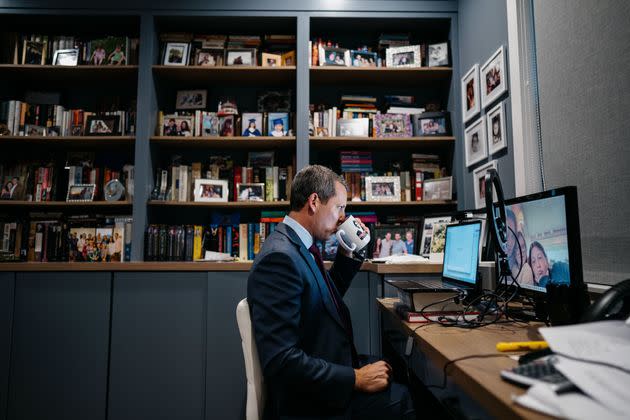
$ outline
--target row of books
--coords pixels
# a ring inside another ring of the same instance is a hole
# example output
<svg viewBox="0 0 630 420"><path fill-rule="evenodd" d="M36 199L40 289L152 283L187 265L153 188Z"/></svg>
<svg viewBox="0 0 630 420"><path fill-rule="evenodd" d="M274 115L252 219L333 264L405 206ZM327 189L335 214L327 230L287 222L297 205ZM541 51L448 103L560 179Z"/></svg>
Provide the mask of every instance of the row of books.
<svg viewBox="0 0 630 420"><path fill-rule="evenodd" d="M354 150L350 151L339 151L341 172L349 173L350 172L372 172L372 168L373 160L371 151L361 151Z"/></svg>
<svg viewBox="0 0 630 420"><path fill-rule="evenodd" d="M0 231L2 238L0 253L0 261L67 262L111 262L130 261L132 234L132 216L94 216L82 215L65 217L60 213L31 213L26 220L20 219L8 219L0 220Z"/></svg>
<svg viewBox="0 0 630 420"><path fill-rule="evenodd" d="M26 102L17 100L0 101L0 121L6 124L11 135L22 136L44 136L119 135L133 135L135 131L135 111L116 110L101 112L94 112L81 109L67 109L61 105L45 104L30 104Z"/></svg>

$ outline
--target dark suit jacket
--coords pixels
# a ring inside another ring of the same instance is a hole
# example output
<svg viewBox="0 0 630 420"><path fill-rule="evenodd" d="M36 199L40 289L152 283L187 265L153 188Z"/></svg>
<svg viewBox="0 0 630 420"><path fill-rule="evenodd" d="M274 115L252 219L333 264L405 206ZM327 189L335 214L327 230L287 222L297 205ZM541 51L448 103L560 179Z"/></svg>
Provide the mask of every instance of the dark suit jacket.
<svg viewBox="0 0 630 420"><path fill-rule="evenodd" d="M267 387L268 399L265 412L275 417L289 415L344 416L352 397L355 377L352 365L351 343L322 275L310 253L293 230L281 222L275 230L265 241L261 251L255 260L248 281L248 298L259 356ZM362 262L338 254L329 273L340 295L344 295Z"/></svg>

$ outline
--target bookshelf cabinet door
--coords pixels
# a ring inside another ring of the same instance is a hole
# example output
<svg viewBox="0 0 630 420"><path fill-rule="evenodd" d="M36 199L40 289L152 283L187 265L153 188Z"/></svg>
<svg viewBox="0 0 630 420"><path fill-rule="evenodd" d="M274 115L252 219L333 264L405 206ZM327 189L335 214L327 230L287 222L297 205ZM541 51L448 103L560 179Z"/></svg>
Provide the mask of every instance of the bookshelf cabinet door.
<svg viewBox="0 0 630 420"><path fill-rule="evenodd" d="M0 420L5 420L6 416L9 375L10 350L11 344L11 333L13 308L15 273L6 273L0 273Z"/></svg>
<svg viewBox="0 0 630 420"><path fill-rule="evenodd" d="M104 419L106 414L107 366L108 359L111 273L50 272L46 273L16 273L11 370L9 386L8 419Z"/></svg>

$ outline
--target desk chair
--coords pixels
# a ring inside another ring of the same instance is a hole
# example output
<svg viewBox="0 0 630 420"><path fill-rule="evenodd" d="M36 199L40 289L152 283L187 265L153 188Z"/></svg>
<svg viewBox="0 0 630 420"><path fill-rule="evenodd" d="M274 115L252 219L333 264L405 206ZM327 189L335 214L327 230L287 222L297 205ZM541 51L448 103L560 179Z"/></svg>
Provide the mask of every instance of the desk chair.
<svg viewBox="0 0 630 420"><path fill-rule="evenodd" d="M246 415L246 420L257 420L262 418L265 399L265 387L252 326L249 307L246 297L238 303L236 311L236 316L239 330L242 341L242 346L245 365L247 384L247 392Z"/></svg>

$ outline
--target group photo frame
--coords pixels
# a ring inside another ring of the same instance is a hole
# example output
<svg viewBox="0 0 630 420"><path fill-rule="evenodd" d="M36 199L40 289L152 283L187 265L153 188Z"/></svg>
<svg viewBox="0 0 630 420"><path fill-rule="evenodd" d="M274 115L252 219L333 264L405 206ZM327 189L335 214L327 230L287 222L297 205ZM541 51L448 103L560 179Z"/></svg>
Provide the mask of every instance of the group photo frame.
<svg viewBox="0 0 630 420"><path fill-rule="evenodd" d="M378 56L376 52L363 51L355 50L350 50L350 66L355 67L376 67L377 63Z"/></svg>
<svg viewBox="0 0 630 420"><path fill-rule="evenodd" d="M508 90L507 85L508 81L507 76L506 57L503 46L500 46L480 68L481 94L481 104L483 108L490 106L493 102L501 96Z"/></svg>
<svg viewBox="0 0 630 420"><path fill-rule="evenodd" d="M192 130L194 126L194 116L170 115L165 115L163 124L161 128L161 136L179 136L188 137L192 136Z"/></svg>
<svg viewBox="0 0 630 420"><path fill-rule="evenodd" d="M350 57L349 50L342 48L330 47L324 46L319 49L319 62L321 66L349 66Z"/></svg>
<svg viewBox="0 0 630 420"><path fill-rule="evenodd" d="M480 113L481 107L480 96L479 73L479 65L475 64L461 79L461 87L462 109L463 122L466 123Z"/></svg>
<svg viewBox="0 0 630 420"><path fill-rule="evenodd" d="M386 67L422 67L422 59L420 45L408 45L410 46L391 47L386 49Z"/></svg>
<svg viewBox="0 0 630 420"><path fill-rule="evenodd" d="M66 199L67 202L91 202L94 200L94 196L96 185L94 184L75 184L69 186Z"/></svg>
<svg viewBox="0 0 630 420"><path fill-rule="evenodd" d="M87 117L86 122L85 135L94 136L111 136L120 134L120 115L91 115Z"/></svg>
<svg viewBox="0 0 630 420"><path fill-rule="evenodd" d="M433 136L447 136L451 135L451 129L450 112L427 112L425 113L412 115L413 127L413 134L418 137Z"/></svg>
<svg viewBox="0 0 630 420"><path fill-rule="evenodd" d="M502 101L486 113L488 145L488 154L492 155L507 148L507 141L506 136L507 136L505 116L505 108L504 101Z"/></svg>
<svg viewBox="0 0 630 420"><path fill-rule="evenodd" d="M236 190L237 201L256 201L258 202L265 201L265 183L237 183Z"/></svg>
<svg viewBox="0 0 630 420"><path fill-rule="evenodd" d="M228 202L228 197L229 189L227 180L207 179L195 179L194 192L194 202Z"/></svg>
<svg viewBox="0 0 630 420"><path fill-rule="evenodd" d="M493 169L498 170L497 165L497 161L493 160L482 166L474 170L473 174L475 206L475 209L480 209L485 207L485 176L488 169Z"/></svg>
<svg viewBox="0 0 630 420"><path fill-rule="evenodd" d="M466 167L469 167L485 159L488 155L486 135L486 128L485 117L481 117L467 128L466 128L464 137L465 141L465 159Z"/></svg>
<svg viewBox="0 0 630 420"><path fill-rule="evenodd" d="M413 254L417 254L417 225L413 224L400 225L390 224L382 224L374 227L373 232L373 248L372 252L373 258L382 258L394 255Z"/></svg>
<svg viewBox="0 0 630 420"><path fill-rule="evenodd" d="M376 137L411 137L413 133L410 116L406 114L376 114L374 117L374 124L376 135Z"/></svg>
<svg viewBox="0 0 630 420"><path fill-rule="evenodd" d="M366 201L400 201L400 176L367 176L365 179Z"/></svg>

